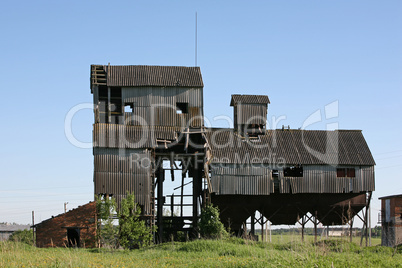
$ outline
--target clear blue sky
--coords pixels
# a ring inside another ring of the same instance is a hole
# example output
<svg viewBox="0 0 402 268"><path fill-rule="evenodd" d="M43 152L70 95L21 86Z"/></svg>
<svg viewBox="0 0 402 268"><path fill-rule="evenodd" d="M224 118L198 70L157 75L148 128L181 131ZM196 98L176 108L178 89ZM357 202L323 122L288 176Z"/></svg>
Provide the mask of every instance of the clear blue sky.
<svg viewBox="0 0 402 268"><path fill-rule="evenodd" d="M63 212L63 203L67 201L69 210L93 199L93 150L76 148L67 139L64 133L64 122L67 112L76 105L93 101L89 86L90 64L140 65L169 65L194 66L195 12L198 12L198 64L201 68L204 82L204 113L214 126L227 126L221 121L213 121L213 116L224 115L232 116L229 96L234 93L269 95L271 101L267 118L286 116L278 125L289 125L293 128L301 127L310 114L334 101L339 101L339 116L331 121L338 123L340 129L361 129L376 160L376 188L373 201L373 226L376 222L380 204L377 197L402 193L402 129L401 125L402 81L402 1L346 0L326 1L289 1L63 1L3 1L0 12L1 38L0 47L1 63L0 68L2 95L0 145L1 149L0 222L31 223L31 210L35 211L36 223ZM91 109L77 113L73 119L73 131L78 140L91 142L93 115ZM308 129L326 129L326 122L311 125Z"/></svg>

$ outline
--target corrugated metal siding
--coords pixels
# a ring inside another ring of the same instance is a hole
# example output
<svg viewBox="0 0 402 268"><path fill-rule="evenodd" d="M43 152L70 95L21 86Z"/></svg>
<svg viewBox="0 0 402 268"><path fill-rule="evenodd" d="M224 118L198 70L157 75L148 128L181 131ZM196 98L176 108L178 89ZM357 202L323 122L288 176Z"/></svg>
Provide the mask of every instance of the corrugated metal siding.
<svg viewBox="0 0 402 268"><path fill-rule="evenodd" d="M216 194L224 195L228 194L231 195L235 194L240 195L269 195L272 190L272 183L269 170L263 167L258 167L244 166L240 167L235 165L229 165L224 167L220 166L211 166L211 178L212 188Z"/></svg>
<svg viewBox="0 0 402 268"><path fill-rule="evenodd" d="M134 193L137 202L144 207L146 214L149 214L151 210L152 177L151 164L154 160L152 159L149 151L128 149L94 148L94 172L95 194L107 194L115 196L115 197L124 195L128 192Z"/></svg>
<svg viewBox="0 0 402 268"><path fill-rule="evenodd" d="M277 169L279 174L278 178L280 183L280 193L291 193L295 194L302 193L358 193L368 191L374 191L374 167L355 167L356 178L340 178L336 177L336 167L325 165L307 165L303 167L303 177L285 177L282 169ZM211 169L211 181L213 185L213 190L218 194L236 194L259 195L268 195L273 192L272 169L264 167L251 168L251 166L242 167L231 164L225 164L224 168L223 166L213 165Z"/></svg>
<svg viewBox="0 0 402 268"><path fill-rule="evenodd" d="M266 124L267 116L267 106L264 104L243 104L235 106L235 110L236 114L235 116L237 119L237 124L259 124L264 125Z"/></svg>
<svg viewBox="0 0 402 268"><path fill-rule="evenodd" d="M203 107L203 89L201 88L192 88L190 89L189 90L189 106L192 107Z"/></svg>
<svg viewBox="0 0 402 268"><path fill-rule="evenodd" d="M132 126L112 124L94 124L93 139L93 147L127 148L156 148L156 139L171 140L176 140L176 134L181 128L167 127L150 127Z"/></svg>
<svg viewBox="0 0 402 268"><path fill-rule="evenodd" d="M176 91L176 100L177 102L190 103L190 91L193 89L185 88L177 88Z"/></svg>
<svg viewBox="0 0 402 268"><path fill-rule="evenodd" d="M145 66L141 65L121 66L110 66L104 65L103 68L107 74L107 86L120 86L124 87L131 86L165 86L188 87L203 87L202 75L199 67L166 66ZM93 80L91 74L91 81Z"/></svg>
<svg viewBox="0 0 402 268"><path fill-rule="evenodd" d="M123 104L127 103L131 103L135 106L133 107L139 106L143 107L144 106L151 106L152 92L152 88L150 87L123 87L122 90L122 98Z"/></svg>

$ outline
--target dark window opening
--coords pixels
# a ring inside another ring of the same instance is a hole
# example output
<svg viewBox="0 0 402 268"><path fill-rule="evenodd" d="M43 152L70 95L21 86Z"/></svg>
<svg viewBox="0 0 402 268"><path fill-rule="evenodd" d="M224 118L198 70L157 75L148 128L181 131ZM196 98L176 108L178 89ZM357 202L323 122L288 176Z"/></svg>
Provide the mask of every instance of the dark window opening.
<svg viewBox="0 0 402 268"><path fill-rule="evenodd" d="M277 170L272 170L272 175L274 187L274 193L279 193L280 191L280 186L279 175L279 171Z"/></svg>
<svg viewBox="0 0 402 268"><path fill-rule="evenodd" d="M123 111L122 110L122 92L121 87L111 87L110 90L110 107L111 115L122 115Z"/></svg>
<svg viewBox="0 0 402 268"><path fill-rule="evenodd" d="M355 169L353 168L347 168L347 177L355 177Z"/></svg>
<svg viewBox="0 0 402 268"><path fill-rule="evenodd" d="M292 166L284 169L284 176L287 177L303 177L303 170L302 166L298 165L299 166Z"/></svg>
<svg viewBox="0 0 402 268"><path fill-rule="evenodd" d="M337 177L347 177L354 178L355 176L355 169L353 168L337 168Z"/></svg>
<svg viewBox="0 0 402 268"><path fill-rule="evenodd" d="M80 247L80 230L77 228L68 228L67 231L68 246L71 247Z"/></svg>
<svg viewBox="0 0 402 268"><path fill-rule="evenodd" d="M188 103L177 102L176 105L177 108L176 111L177 114L187 114L188 112Z"/></svg>

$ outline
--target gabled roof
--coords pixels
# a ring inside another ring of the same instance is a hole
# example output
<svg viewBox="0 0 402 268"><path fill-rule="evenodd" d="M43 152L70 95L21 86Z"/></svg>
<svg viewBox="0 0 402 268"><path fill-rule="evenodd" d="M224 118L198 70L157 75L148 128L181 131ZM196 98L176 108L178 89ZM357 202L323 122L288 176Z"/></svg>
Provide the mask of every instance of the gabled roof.
<svg viewBox="0 0 402 268"><path fill-rule="evenodd" d="M103 73L102 83L104 82L104 78L106 78L106 85L111 87L115 86L120 87L155 86L164 86L187 87L203 87L202 75L199 67L168 66L157 66L135 65L120 66L112 65L91 65L91 89L93 84L97 84L96 73L102 75Z"/></svg>
<svg viewBox="0 0 402 268"><path fill-rule="evenodd" d="M270 101L267 95L243 95L235 94L231 96L231 99L230 106L234 106L238 104L238 103L247 104L268 104L271 102Z"/></svg>
<svg viewBox="0 0 402 268"><path fill-rule="evenodd" d="M247 163L261 163L295 165L299 164L306 165L358 165L369 166L376 165L372 155L360 130L343 130L329 131L307 130L268 130L257 139L251 140L247 140L241 137L232 129L209 129L206 135L207 141L213 157L211 163L232 163L236 164Z"/></svg>

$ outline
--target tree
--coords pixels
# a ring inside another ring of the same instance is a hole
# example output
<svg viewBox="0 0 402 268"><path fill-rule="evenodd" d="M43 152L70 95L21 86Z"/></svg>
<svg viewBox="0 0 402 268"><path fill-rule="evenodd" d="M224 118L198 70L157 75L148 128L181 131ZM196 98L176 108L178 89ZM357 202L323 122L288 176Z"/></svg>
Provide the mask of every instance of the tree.
<svg viewBox="0 0 402 268"><path fill-rule="evenodd" d="M114 221L113 216L116 212L116 203L114 198L106 198L96 197L96 203L98 216L100 221L98 223L98 230L97 234L100 244L107 247L116 248L118 247L118 231L117 227L113 223Z"/></svg>
<svg viewBox="0 0 402 268"><path fill-rule="evenodd" d="M150 227L147 227L144 221L140 219L141 211L139 204L135 203L135 199L134 194L129 194L121 201L121 205L120 209L118 213L119 223L119 241L121 246L126 249L130 249L137 248L151 244L152 240L152 231Z"/></svg>
<svg viewBox="0 0 402 268"><path fill-rule="evenodd" d="M207 205L206 206L206 207L202 209L201 214L199 225L201 235L206 238L219 239L228 236L228 234L219 218L219 209L211 204Z"/></svg>

